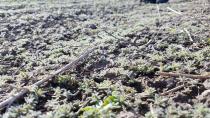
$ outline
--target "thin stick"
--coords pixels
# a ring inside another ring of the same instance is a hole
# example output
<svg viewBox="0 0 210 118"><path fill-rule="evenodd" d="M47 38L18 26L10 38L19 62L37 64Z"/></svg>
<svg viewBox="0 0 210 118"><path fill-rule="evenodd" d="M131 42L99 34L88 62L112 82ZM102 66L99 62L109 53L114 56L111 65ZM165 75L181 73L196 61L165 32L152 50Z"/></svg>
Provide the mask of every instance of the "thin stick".
<svg viewBox="0 0 210 118"><path fill-rule="evenodd" d="M121 39L115 36L111 33L104 29L103 31L112 37L116 39L121 40Z"/></svg>
<svg viewBox="0 0 210 118"><path fill-rule="evenodd" d="M193 40L189 31L185 28L184 29L184 30L187 34L191 42L193 42Z"/></svg>
<svg viewBox="0 0 210 118"><path fill-rule="evenodd" d="M169 7L167 7L167 9L179 15L182 15L182 13L175 10Z"/></svg>
<svg viewBox="0 0 210 118"><path fill-rule="evenodd" d="M87 54L89 54L94 51L97 47L95 47L93 48L89 50L88 50L82 54L82 55L72 62L59 69L48 76L47 78L40 80L29 87L31 88L36 86L40 86L44 83L50 80L54 77L57 76L57 75L62 73L76 65L79 61L81 61L89 55ZM6 107L6 106L11 104L15 101L20 98L24 95L29 92L29 89L25 89L27 88L23 89L18 93L14 95L9 97L9 98L4 101L0 103L0 109L2 109Z"/></svg>
<svg viewBox="0 0 210 118"><path fill-rule="evenodd" d="M156 74L163 76L177 77L181 77L180 76L194 79L199 79L203 80L210 79L210 75L205 75L207 76L203 75L199 75L185 74L178 73L164 72L159 72Z"/></svg>
<svg viewBox="0 0 210 118"><path fill-rule="evenodd" d="M165 92L160 95L164 96L162 95L167 95L168 94L179 90L185 87L185 85L182 85L178 86L172 89Z"/></svg>

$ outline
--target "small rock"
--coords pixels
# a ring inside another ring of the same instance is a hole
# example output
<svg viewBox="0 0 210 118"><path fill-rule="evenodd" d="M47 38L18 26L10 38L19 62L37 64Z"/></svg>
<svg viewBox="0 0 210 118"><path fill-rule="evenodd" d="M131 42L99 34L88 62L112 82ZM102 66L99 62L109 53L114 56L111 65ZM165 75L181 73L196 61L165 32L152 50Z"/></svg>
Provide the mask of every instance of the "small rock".
<svg viewBox="0 0 210 118"><path fill-rule="evenodd" d="M210 89L210 80L208 79L206 80L205 80L203 84L206 89Z"/></svg>
<svg viewBox="0 0 210 118"><path fill-rule="evenodd" d="M94 24L90 24L88 27L91 29L97 29L97 26Z"/></svg>

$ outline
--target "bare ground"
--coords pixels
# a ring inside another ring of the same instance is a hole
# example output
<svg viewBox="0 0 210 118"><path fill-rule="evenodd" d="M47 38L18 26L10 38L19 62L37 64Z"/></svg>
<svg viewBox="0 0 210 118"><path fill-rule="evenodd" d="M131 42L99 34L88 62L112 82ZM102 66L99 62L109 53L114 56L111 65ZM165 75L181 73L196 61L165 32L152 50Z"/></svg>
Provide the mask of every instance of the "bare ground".
<svg viewBox="0 0 210 118"><path fill-rule="evenodd" d="M205 0L172 0L166 4L148 4L140 3L136 0L132 0L110 1L106 0L102 1L93 0L89 1L77 0L71 0L69 1L42 1L0 2L0 76L0 102L6 99L10 96L18 92L22 87L31 85L37 81L44 78L50 73L54 71L78 57L83 51L97 45L99 48L92 53L84 62L82 62L74 69L64 73L55 78L49 83L40 88L31 88L30 93L7 108L2 110L2 117L8 118L15 117L47 117L51 118L82 117L115 117L124 118L147 117L151 118L174 117L191 118L204 117L209 118L210 110L210 101L209 97L210 81L183 77L165 77L157 75L157 71L172 72L199 75L208 75L210 71L210 12L209 1ZM165 93L177 87L181 87L173 92Z"/></svg>

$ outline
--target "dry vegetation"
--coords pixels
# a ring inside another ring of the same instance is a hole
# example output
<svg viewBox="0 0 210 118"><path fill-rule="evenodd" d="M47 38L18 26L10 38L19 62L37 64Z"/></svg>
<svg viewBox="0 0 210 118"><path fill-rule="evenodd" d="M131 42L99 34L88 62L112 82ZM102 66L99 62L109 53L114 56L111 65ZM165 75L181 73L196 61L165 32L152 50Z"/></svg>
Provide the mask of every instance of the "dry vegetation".
<svg viewBox="0 0 210 118"><path fill-rule="evenodd" d="M1 109L1 113L0 117L7 118L71 118L75 117L86 118L108 118L112 117L125 118L137 118L141 117L154 118L210 118L210 16L209 0L170 0L170 2L165 4L147 4L141 3L137 0L61 0L42 0L38 1L34 0L22 0L18 1L8 0L6 1L0 1L0 103L22 90L26 90L28 93ZM57 70L76 59L85 51L96 46L97 48L88 55L85 55L85 59L81 60L72 68L58 74ZM50 81L42 83L40 86L31 86L38 81L50 77ZM55 74L55 76L49 76Z"/></svg>

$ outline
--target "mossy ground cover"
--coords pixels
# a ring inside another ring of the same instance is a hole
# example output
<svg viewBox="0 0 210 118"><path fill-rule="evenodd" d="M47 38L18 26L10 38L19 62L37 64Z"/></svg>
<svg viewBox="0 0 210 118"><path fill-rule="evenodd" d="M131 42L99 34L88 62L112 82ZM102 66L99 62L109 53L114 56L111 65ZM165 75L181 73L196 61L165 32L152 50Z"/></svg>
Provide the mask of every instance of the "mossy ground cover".
<svg viewBox="0 0 210 118"><path fill-rule="evenodd" d="M98 44L97 49L87 57L84 61L79 63L75 68L56 77L51 81L41 87L30 88L30 93L25 96L14 103L7 108L1 111L1 117L6 118L15 118L19 117L36 118L70 118L74 117L105 118L115 117L122 118L126 117L131 118L144 117L153 118L174 117L195 118L210 117L209 80L202 80L183 77L162 77L157 74L158 71L171 72L199 75L208 75L210 71L210 12L208 0L170 0L170 2L165 4L148 4L140 3L136 0L115 0L111 1L105 0L94 0L86 1L82 0L58 1L13 1L0 1L0 76L0 100L1 102L22 89L44 78L50 73L56 70L75 59L85 50ZM162 93L182 85L186 85L176 91L163 95Z"/></svg>

